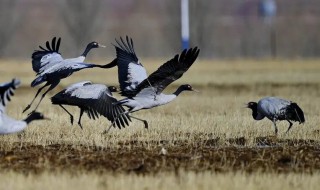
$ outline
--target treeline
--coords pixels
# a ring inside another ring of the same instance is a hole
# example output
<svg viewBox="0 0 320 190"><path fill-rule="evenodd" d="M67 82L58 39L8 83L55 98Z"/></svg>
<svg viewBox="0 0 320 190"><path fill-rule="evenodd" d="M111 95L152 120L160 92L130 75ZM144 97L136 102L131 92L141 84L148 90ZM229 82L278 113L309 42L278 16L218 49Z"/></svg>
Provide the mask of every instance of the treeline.
<svg viewBox="0 0 320 190"><path fill-rule="evenodd" d="M59 0L55 1L45 0L0 0L0 58L28 58L35 48L55 36L62 37L61 50L66 57L81 53L85 45L91 41L97 41L108 46L108 49L90 54L93 58L102 59L115 54L111 44L116 37L128 35L133 37L139 56L154 57L171 56L181 49L180 34L180 0L89 0ZM201 58L232 58L251 57L255 58L268 57L292 58L299 57L320 57L320 0L287 0L277 1L277 15L272 19L262 18L259 14L259 0L248 0L244 1L234 0L190 0L190 44L201 48Z"/></svg>

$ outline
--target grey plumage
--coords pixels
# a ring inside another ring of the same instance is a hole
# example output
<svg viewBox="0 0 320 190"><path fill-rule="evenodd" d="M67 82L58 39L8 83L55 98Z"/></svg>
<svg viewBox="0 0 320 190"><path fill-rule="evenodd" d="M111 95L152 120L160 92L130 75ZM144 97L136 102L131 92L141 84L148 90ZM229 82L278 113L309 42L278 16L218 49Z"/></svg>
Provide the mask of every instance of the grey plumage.
<svg viewBox="0 0 320 190"><path fill-rule="evenodd" d="M0 84L0 134L7 134L19 132L25 129L30 122L34 120L41 119L45 119L45 118L41 113L37 112L35 112L31 114L24 120L17 120L10 117L6 115L6 107L11 98L14 94L15 89L19 87L20 83L20 80L16 79L14 79L10 82Z"/></svg>
<svg viewBox="0 0 320 190"><path fill-rule="evenodd" d="M287 130L288 133L293 124L291 121L296 121L300 123L300 124L305 122L305 119L304 114L301 108L295 103L291 101L274 97L268 97L261 99L258 103L254 102L249 102L246 106L252 110L252 117L256 120L261 120L265 117L266 117L273 122L275 130L276 135L278 131L276 124L276 121L280 120L285 120L289 122L289 126Z"/></svg>
<svg viewBox="0 0 320 190"><path fill-rule="evenodd" d="M119 128L123 128L128 125L131 120L128 115L120 115L126 110L120 105L114 104L118 101L113 97L111 92L117 89L114 87L108 87L102 84L94 84L89 81L83 81L71 85L66 88L52 97L51 100L53 104L59 105L69 114L72 124L73 122L73 118L72 114L68 111L62 105L78 106L80 109L80 115L78 123L82 129L81 120L82 115L85 111L90 119L96 119L101 115L105 117Z"/></svg>
<svg viewBox="0 0 320 190"><path fill-rule="evenodd" d="M23 112L29 109L34 100L45 87L50 86L47 90L43 93L39 102L34 110L36 110L40 103L47 93L53 89L59 84L61 79L65 78L71 75L75 72L83 69L96 67L101 68L110 68L115 66L116 62L115 60L108 64L104 65L100 65L85 63L83 62L88 52L93 48L101 47L103 46L95 42L89 43L82 55L76 58L68 59L63 59L59 51L60 43L61 39L56 40L55 36L52 40L51 45L47 40L46 44L46 48L39 46L40 50L36 50L32 55L32 66L37 75L36 79L32 80L31 87L34 87L45 82L47 83L39 89L30 104L25 108Z"/></svg>
<svg viewBox="0 0 320 190"><path fill-rule="evenodd" d="M174 81L178 79L188 70L198 57L200 51L197 47L183 50L180 55L176 55L170 60L165 63L149 76L147 74L145 69L137 57L134 48L133 41L126 36L126 41L120 38L120 41L116 40L117 45L115 45L117 56L118 74L121 92L121 95L128 97L121 100L117 103L129 107L129 109L126 113L131 113L143 109L147 109L166 104L172 101L184 90L195 90L189 85L182 85L172 94L167 95L162 93L165 88ZM146 129L148 126L147 121L136 118L130 115L133 118L138 119L144 122Z"/></svg>

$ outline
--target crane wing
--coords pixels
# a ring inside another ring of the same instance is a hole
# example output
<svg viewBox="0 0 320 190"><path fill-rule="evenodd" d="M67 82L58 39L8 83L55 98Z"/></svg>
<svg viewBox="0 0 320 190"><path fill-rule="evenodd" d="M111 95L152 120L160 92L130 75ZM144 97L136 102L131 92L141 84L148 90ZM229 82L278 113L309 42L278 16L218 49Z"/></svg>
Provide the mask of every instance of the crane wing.
<svg viewBox="0 0 320 190"><path fill-rule="evenodd" d="M132 39L127 36L126 39L126 43L120 36L120 41L116 40L117 45L115 45L117 57L118 73L118 79L120 84L121 94L124 96L130 97L132 93L133 92L134 92L139 83L140 83L145 79L147 78L147 74L145 69L138 59L134 50L134 47Z"/></svg>
<svg viewBox="0 0 320 190"><path fill-rule="evenodd" d="M83 86L92 84L92 82L90 81L80 81L82 82L75 83L67 87L65 90L66 93L73 92L73 90L77 89L78 88Z"/></svg>
<svg viewBox="0 0 320 190"><path fill-rule="evenodd" d="M154 88L157 94L159 94L170 84L181 77L191 66L194 63L198 56L200 51L196 46L195 48L191 48L187 50L185 49L180 55L180 57L178 54L172 59L168 61L161 66L146 79L139 84L136 89L136 93L140 92L142 89L150 87L150 85Z"/></svg>
<svg viewBox="0 0 320 190"><path fill-rule="evenodd" d="M108 91L105 91L100 94L99 99L92 99L92 101L89 101L87 106L92 110L94 110L105 117L114 124L114 128L116 125L119 129L124 128L129 125L129 121L131 121L129 115L123 114L126 110L120 105L115 103L117 103L118 102L116 98L110 96Z"/></svg>
<svg viewBox="0 0 320 190"><path fill-rule="evenodd" d="M93 68L94 66L94 64L87 63L81 62L72 62L64 60L63 62L57 63L53 65L49 64L51 65L50 67L45 69L43 72L37 74L42 75L44 75L53 74L63 78L70 76L72 73L78 71L82 69L89 68Z"/></svg>
<svg viewBox="0 0 320 190"><path fill-rule="evenodd" d="M54 37L51 42L51 46L49 41L46 42L46 48L44 48L41 46L39 46L40 50L35 50L31 57L32 59L32 67L33 69L36 73L43 72L43 71L45 67L62 61L63 59L60 53L59 54L59 50L61 39L60 37L56 42L56 37Z"/></svg>
<svg viewBox="0 0 320 190"><path fill-rule="evenodd" d="M58 93L55 98L60 100L66 102L66 104L75 105L84 108L87 113L89 117L95 119L98 115L102 115L112 122L115 122L115 126L119 128L123 128L127 126L131 120L128 115L123 115L125 109L120 105L116 104L117 100L112 95L107 86L100 84L90 84L85 81L83 82L77 83L70 86L66 89Z"/></svg>
<svg viewBox="0 0 320 190"><path fill-rule="evenodd" d="M291 101L274 97L268 97L261 99L258 103L258 111L260 112L269 118L271 118L278 114L282 111L286 109L291 103Z"/></svg>
<svg viewBox="0 0 320 190"><path fill-rule="evenodd" d="M14 79L10 82L5 83L1 84L0 85L0 112L5 112L5 108L7 104L11 99L11 95L12 97L14 94L15 89L18 88L18 87L20 84L21 83L19 79Z"/></svg>

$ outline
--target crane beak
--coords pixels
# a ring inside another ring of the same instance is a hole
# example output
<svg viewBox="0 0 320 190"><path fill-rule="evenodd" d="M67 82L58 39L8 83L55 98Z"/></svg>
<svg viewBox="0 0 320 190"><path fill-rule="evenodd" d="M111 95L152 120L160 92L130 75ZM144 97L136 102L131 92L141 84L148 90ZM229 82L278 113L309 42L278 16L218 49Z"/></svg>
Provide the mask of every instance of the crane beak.
<svg viewBox="0 0 320 190"><path fill-rule="evenodd" d="M191 90L195 92L201 92L193 88Z"/></svg>
<svg viewBox="0 0 320 190"><path fill-rule="evenodd" d="M101 48L106 48L106 46L101 44L98 44L98 47Z"/></svg>
<svg viewBox="0 0 320 190"><path fill-rule="evenodd" d="M243 108L249 108L249 105L246 103L245 102Z"/></svg>
<svg viewBox="0 0 320 190"><path fill-rule="evenodd" d="M45 117L42 119L47 120L52 120L48 117Z"/></svg>

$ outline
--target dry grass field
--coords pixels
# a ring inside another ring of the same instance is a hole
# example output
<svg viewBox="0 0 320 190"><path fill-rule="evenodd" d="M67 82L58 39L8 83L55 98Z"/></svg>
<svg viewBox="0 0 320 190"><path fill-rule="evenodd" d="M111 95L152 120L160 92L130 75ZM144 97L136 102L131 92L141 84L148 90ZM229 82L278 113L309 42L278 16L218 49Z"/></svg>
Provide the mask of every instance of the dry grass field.
<svg viewBox="0 0 320 190"><path fill-rule="evenodd" d="M144 129L142 122L133 121L129 127L120 130L112 128L107 135L102 132L111 124L104 118L94 121L83 116L83 131L75 124L71 126L68 115L59 107L51 105L49 97L73 82L88 80L109 85L117 85L117 68L108 70L94 69L79 72L62 81L60 86L48 94L38 109L51 119L50 121L40 121L32 123L23 133L0 136L0 189L129 189L213 189L271 189L317 189L320 177L320 60L240 60L206 61L200 60L179 80L172 84L165 92L171 93L179 84L189 83L201 92L183 92L173 103L160 107L135 113L134 115L148 120L150 129ZM252 119L250 110L244 108L245 102L258 100L265 96L277 96L292 100L298 103L305 113L306 123L302 125L295 123L290 133L286 134L287 122L279 122L279 135L275 137L272 122L266 119L258 122ZM8 115L21 119L27 116L21 112L37 91L29 86L35 75L32 71L30 60L22 61L2 60L0 64L0 82L8 81L15 77L22 79L22 85L17 91L8 107ZM149 74L155 70L163 61L143 60ZM77 121L79 113L78 108L69 108Z"/></svg>

